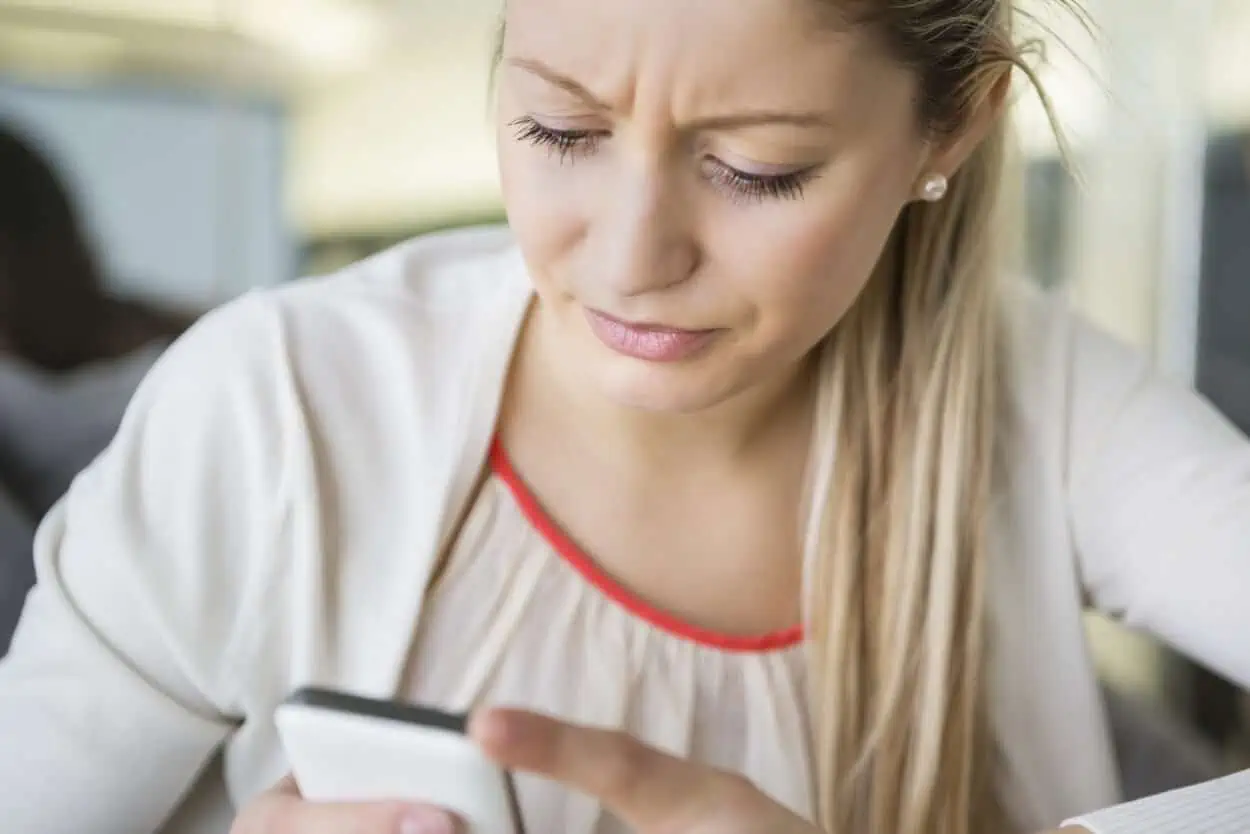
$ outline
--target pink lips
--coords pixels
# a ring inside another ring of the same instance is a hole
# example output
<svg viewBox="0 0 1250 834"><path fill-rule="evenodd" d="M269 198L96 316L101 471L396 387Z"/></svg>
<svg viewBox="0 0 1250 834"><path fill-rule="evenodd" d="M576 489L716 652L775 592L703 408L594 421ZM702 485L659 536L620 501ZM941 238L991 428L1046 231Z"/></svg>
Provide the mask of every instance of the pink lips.
<svg viewBox="0 0 1250 834"><path fill-rule="evenodd" d="M590 327L599 340L608 348L623 355L638 359L656 362L676 362L690 357L705 347L715 336L716 330L686 330L625 322L587 308L586 314Z"/></svg>

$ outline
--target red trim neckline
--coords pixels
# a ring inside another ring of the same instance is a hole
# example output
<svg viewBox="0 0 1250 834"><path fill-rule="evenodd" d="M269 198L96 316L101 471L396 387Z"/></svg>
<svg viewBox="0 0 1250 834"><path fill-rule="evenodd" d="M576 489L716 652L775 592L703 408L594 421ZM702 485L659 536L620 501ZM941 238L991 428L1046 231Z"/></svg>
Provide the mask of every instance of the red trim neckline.
<svg viewBox="0 0 1250 834"><path fill-rule="evenodd" d="M600 592L638 618L663 631L686 640L724 651L747 653L763 653L792 647L802 642L804 633L801 625L766 634L754 636L731 635L697 627L640 599L607 575L551 518L514 468L499 438L495 437L490 447L489 461L491 469L507 486L522 512L535 529L553 548L560 557Z"/></svg>

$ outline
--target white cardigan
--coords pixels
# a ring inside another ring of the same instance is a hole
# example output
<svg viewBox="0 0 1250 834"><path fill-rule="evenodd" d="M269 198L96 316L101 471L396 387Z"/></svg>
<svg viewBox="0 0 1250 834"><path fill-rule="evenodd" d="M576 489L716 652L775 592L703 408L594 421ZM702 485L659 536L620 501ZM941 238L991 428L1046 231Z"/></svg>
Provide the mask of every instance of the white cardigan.
<svg viewBox="0 0 1250 834"><path fill-rule="evenodd" d="M487 455L507 367L531 292L523 264L506 230L481 230L417 240L336 275L246 297L207 318L164 356L140 389L116 440L44 522L37 545L38 582L0 675L0 818L6 831L48 834L226 831L232 803L242 804L286 772L269 715L295 686L314 682L387 698L399 688L431 566ZM1077 320L1059 302L1021 290L1013 331L1018 335L1011 483L997 510L998 561L994 580L995 712L1011 806L1039 829L1118 801L1115 765L1080 615L1086 600L1149 631L1241 683L1250 686L1250 445L1197 396L1152 376L1147 363ZM1188 828L1208 811L1202 789L1241 805L1246 823L1201 829L1224 834L1250 829L1250 780L1239 776L1151 805L1185 814ZM1120 832L1133 808L1090 821L1103 832ZM1137 821L1130 834L1174 830Z"/></svg>

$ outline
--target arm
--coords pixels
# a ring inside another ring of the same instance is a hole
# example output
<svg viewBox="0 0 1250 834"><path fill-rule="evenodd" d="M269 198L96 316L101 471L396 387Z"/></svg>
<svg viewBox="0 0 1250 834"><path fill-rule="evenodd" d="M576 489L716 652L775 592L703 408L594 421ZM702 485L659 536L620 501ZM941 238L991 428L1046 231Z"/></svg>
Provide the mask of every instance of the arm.
<svg viewBox="0 0 1250 834"><path fill-rule="evenodd" d="M1079 322L1074 327L1072 348L1069 481L1070 517L1086 594L1098 608L1152 635L1243 686L1250 686L1250 442L1193 392L1158 378L1143 359ZM1216 834L1243 832L1250 809L1250 773L1093 814L1077 821L1098 834L1150 834L1197 828Z"/></svg>
<svg viewBox="0 0 1250 834"><path fill-rule="evenodd" d="M1078 325L1074 334L1069 494L1072 525L1085 588L1095 606L1133 627L1148 631L1190 657L1250 689L1250 441L1192 391L1157 378L1143 359L1086 326Z"/></svg>
<svg viewBox="0 0 1250 834"><path fill-rule="evenodd" d="M87 829L104 834L130 834L158 829L236 722L240 679L264 634L259 603L271 579L272 534L281 511L282 449L276 439L284 394L280 376L271 368L275 328L259 305L247 301L209 319L162 359L139 391L113 444L79 480L42 526L36 544L37 585L28 600L10 653L0 664L0 813L6 830L57 833Z"/></svg>

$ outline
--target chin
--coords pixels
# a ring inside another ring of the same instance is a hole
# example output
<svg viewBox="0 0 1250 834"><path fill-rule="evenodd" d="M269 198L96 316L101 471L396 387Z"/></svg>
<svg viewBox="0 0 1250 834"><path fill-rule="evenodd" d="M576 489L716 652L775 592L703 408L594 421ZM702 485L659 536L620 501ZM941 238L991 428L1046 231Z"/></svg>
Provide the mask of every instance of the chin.
<svg viewBox="0 0 1250 834"><path fill-rule="evenodd" d="M713 407L731 398L735 392L732 388L718 383L707 369L700 369L697 362L689 365L654 365L633 360L623 360L622 366L594 369L592 374L601 393L609 400L623 407L655 413L682 414L696 413Z"/></svg>

